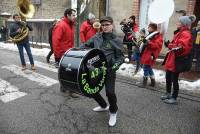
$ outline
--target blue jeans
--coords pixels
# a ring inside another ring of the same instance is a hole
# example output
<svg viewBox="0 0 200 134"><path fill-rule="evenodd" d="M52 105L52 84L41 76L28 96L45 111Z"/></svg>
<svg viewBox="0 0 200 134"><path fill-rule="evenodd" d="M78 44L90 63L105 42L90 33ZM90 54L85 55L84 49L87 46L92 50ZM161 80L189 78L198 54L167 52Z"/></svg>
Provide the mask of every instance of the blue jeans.
<svg viewBox="0 0 200 134"><path fill-rule="evenodd" d="M21 63L22 65L26 65L26 62L25 61L23 47L24 47L26 51L29 58L29 60L32 66L34 64L33 57L31 52L30 45L29 43L23 43L21 44L17 44L17 45L19 52Z"/></svg>
<svg viewBox="0 0 200 134"><path fill-rule="evenodd" d="M150 65L143 65L144 77L146 77L150 76L150 77L154 76L154 73Z"/></svg>

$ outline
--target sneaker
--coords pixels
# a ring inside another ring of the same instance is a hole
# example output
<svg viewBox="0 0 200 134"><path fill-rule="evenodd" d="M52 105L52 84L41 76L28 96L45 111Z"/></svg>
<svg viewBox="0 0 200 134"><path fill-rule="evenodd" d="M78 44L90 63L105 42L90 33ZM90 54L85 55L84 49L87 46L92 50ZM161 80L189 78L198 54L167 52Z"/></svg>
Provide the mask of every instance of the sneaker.
<svg viewBox="0 0 200 134"><path fill-rule="evenodd" d="M94 108L93 107L93 111L98 112L108 111L109 110L109 106L105 107L107 108L103 108L100 106L98 106Z"/></svg>
<svg viewBox="0 0 200 134"><path fill-rule="evenodd" d="M21 70L23 71L27 69L26 65L22 65L22 69Z"/></svg>
<svg viewBox="0 0 200 134"><path fill-rule="evenodd" d="M33 65L31 65L31 70L36 70L35 66Z"/></svg>
<svg viewBox="0 0 200 134"><path fill-rule="evenodd" d="M69 91L69 96L73 98L79 98L79 95L71 91Z"/></svg>
<svg viewBox="0 0 200 134"><path fill-rule="evenodd" d="M117 113L110 113L109 126L113 127L113 125L114 127L116 123Z"/></svg>
<svg viewBox="0 0 200 134"><path fill-rule="evenodd" d="M177 104L177 102L175 98L171 98L169 99L165 99L164 102L168 104Z"/></svg>
<svg viewBox="0 0 200 134"><path fill-rule="evenodd" d="M171 98L171 94L170 93L166 93L160 97L161 100L170 99Z"/></svg>

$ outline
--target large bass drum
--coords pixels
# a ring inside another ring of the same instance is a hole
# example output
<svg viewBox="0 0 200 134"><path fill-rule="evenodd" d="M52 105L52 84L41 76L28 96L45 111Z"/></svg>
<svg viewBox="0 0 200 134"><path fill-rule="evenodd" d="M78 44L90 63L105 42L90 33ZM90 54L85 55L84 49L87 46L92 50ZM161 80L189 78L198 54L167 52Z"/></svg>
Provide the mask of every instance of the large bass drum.
<svg viewBox="0 0 200 134"><path fill-rule="evenodd" d="M104 85L106 76L107 74L107 63L106 58L103 52L98 49L82 49L72 48L64 54L60 62L58 76L61 87L65 90L69 90L74 92L80 94L84 95L88 97L91 97L101 91Z"/></svg>

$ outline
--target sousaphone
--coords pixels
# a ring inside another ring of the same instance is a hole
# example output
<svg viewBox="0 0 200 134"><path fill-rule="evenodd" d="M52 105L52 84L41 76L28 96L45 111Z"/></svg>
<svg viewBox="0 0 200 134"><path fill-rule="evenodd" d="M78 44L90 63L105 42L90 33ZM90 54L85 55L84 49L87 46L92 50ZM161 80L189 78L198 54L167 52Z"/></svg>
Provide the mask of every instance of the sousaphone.
<svg viewBox="0 0 200 134"><path fill-rule="evenodd" d="M166 21L172 16L174 9L174 0L154 0L150 5L148 13L148 17L151 23L152 22L158 24L164 23Z"/></svg>
<svg viewBox="0 0 200 134"><path fill-rule="evenodd" d="M154 0L150 5L148 15L148 19L149 17L150 22L157 24L161 24L161 28L160 31L163 35L164 39L167 32L168 27L169 19L172 15L173 14L175 5L174 4L174 0Z"/></svg>
<svg viewBox="0 0 200 134"><path fill-rule="evenodd" d="M35 8L34 7L30 2L30 0L18 0L17 3L17 9L19 13L20 17L21 15L21 21L22 19L21 24L24 26L21 28L21 32L14 37L10 37L10 39L13 41L11 42L17 43L21 41L27 37L29 32L29 30L26 25L26 18L32 18L35 12Z"/></svg>

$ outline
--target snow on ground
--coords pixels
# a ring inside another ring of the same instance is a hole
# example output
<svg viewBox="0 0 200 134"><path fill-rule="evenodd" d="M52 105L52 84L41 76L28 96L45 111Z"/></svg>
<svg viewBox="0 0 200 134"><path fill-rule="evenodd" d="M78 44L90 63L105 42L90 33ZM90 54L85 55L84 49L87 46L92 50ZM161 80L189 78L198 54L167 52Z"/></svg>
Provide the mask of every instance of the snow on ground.
<svg viewBox="0 0 200 134"><path fill-rule="evenodd" d="M136 75L134 75L135 67L135 65L131 64L123 63L117 72L119 74L123 76L130 77L133 79L138 80L138 79L142 80L143 75L143 71L141 68L139 71ZM181 80L179 81L179 85L180 89L189 90L200 90L200 79L193 82L190 82L185 80ZM165 85L165 71L154 69L153 70L155 74L156 83L159 84Z"/></svg>
<svg viewBox="0 0 200 134"><path fill-rule="evenodd" d="M40 49L36 48L31 48L32 53L33 55L46 57L50 50L51 49L45 48ZM17 46L12 43L4 43L0 42L0 48L1 48L14 51L18 51Z"/></svg>
<svg viewBox="0 0 200 134"><path fill-rule="evenodd" d="M119 74L123 76L129 77L135 79L142 79L143 75L143 71L141 68L139 71L135 76L134 74L135 66L132 64L123 63L117 72ZM180 80L179 83L180 89L189 90L200 90L200 79L193 82L186 81L184 80ZM165 72L161 70L159 70L153 69L155 74L155 78L157 83L165 85ZM51 49L45 48L40 49L36 48L31 48L33 55L39 56L46 57L50 50ZM5 49L14 51L18 51L17 46L12 43L6 43L0 42L0 49Z"/></svg>

